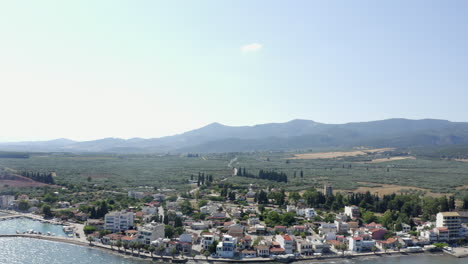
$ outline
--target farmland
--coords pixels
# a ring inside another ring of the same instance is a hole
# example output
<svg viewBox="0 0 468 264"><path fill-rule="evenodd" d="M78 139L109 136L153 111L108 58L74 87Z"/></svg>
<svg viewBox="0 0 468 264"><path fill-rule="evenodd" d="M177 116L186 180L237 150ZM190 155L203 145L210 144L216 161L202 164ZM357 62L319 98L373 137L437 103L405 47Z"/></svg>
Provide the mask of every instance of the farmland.
<svg viewBox="0 0 468 264"><path fill-rule="evenodd" d="M181 191L188 190L190 177L199 173L212 174L215 179L227 178L222 182L241 185L256 183L262 186L282 187L288 190L304 190L310 188L320 188L326 183L331 183L336 190L349 191L370 191L382 194L392 192L418 193L435 196L448 193L461 197L468 192L468 163L459 161L413 155L393 156L379 152L367 152L363 155L355 156L338 156L321 152L321 159L311 158L309 153L304 159L299 158L302 153L284 152L236 153L202 155L195 157L188 157L184 155L161 155L69 154L58 153L46 154L30 154L29 158L14 159L10 158L0 159L0 167L18 171L56 172L55 183L61 185L85 185L105 189L123 188L145 186L160 188L171 188ZM288 175L288 183L280 183L270 180L232 176L232 169L227 165L231 163L232 167L245 168L251 173L256 174L261 170L283 172Z"/></svg>

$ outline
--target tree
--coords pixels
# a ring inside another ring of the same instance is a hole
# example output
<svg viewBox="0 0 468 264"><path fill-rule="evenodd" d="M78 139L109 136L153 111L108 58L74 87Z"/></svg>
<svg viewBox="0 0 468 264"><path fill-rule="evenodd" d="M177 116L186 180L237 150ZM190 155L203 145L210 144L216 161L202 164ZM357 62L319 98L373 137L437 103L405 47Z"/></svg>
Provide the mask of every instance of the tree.
<svg viewBox="0 0 468 264"><path fill-rule="evenodd" d="M216 240L215 239L208 249L209 253L214 254L212 253L216 253L216 248L218 244L218 241Z"/></svg>
<svg viewBox="0 0 468 264"><path fill-rule="evenodd" d="M362 218L365 223L369 223L374 222L378 219L377 218L374 213L370 211L367 211L362 214Z"/></svg>
<svg viewBox="0 0 468 264"><path fill-rule="evenodd" d="M371 249L374 254L376 253L374 252L376 252L378 248L376 246L372 246L372 248Z"/></svg>
<svg viewBox="0 0 468 264"><path fill-rule="evenodd" d="M166 237L171 238L174 236L175 232L174 227L170 225L165 225L165 233Z"/></svg>
<svg viewBox="0 0 468 264"><path fill-rule="evenodd" d="M150 252L151 256L151 258L153 258L153 254L156 250L156 248L155 247L151 245L151 246L148 247L148 251ZM193 179L193 174L192 176L192 181Z"/></svg>
<svg viewBox="0 0 468 264"><path fill-rule="evenodd" d="M161 257L162 257L165 251L165 249L164 245L160 245L157 250L160 256Z"/></svg>
<svg viewBox="0 0 468 264"><path fill-rule="evenodd" d="M87 225L85 226L84 226L83 230L86 235L88 235L94 233L96 231L96 227Z"/></svg>
<svg viewBox="0 0 468 264"><path fill-rule="evenodd" d="M27 211L30 207L29 203L27 203L29 202L25 200L21 200L18 205L18 209L21 211Z"/></svg>
<svg viewBox="0 0 468 264"><path fill-rule="evenodd" d="M177 250L175 247L171 249L171 255L174 260L176 253L177 255Z"/></svg>
<svg viewBox="0 0 468 264"><path fill-rule="evenodd" d="M46 205L43 205L42 209L42 213L43 213L45 218L49 218L53 217L53 216L50 205L44 204Z"/></svg>
<svg viewBox="0 0 468 264"><path fill-rule="evenodd" d="M120 239L115 243L117 244L115 244L119 252L120 252L120 249L123 245L122 241Z"/></svg>
<svg viewBox="0 0 468 264"><path fill-rule="evenodd" d="M92 236L88 236L87 238L87 242L88 240L89 242L90 247L92 245L92 241L94 240Z"/></svg>

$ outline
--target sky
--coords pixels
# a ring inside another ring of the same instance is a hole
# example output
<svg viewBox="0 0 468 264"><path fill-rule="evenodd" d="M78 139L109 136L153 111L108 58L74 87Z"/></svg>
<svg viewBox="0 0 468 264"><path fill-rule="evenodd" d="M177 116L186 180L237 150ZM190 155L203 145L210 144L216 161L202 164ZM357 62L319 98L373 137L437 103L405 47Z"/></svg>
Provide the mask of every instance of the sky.
<svg viewBox="0 0 468 264"><path fill-rule="evenodd" d="M224 1L181 1L177 0L157 1L82 0L78 1L0 1L0 142L65 138L77 140L90 140L108 137L132 138L137 137L149 138L177 134L215 122L233 126L306 119L327 123L341 123L376 120L398 117L415 119L428 118L468 121L468 1L442 1L359 1L254 1L250 0Z"/></svg>

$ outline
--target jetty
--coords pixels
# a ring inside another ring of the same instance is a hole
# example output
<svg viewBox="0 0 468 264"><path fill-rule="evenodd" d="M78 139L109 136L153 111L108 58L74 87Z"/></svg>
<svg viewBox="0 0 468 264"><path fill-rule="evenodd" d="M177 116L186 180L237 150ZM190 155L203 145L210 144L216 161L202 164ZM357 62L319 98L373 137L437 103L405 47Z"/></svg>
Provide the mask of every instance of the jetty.
<svg viewBox="0 0 468 264"><path fill-rule="evenodd" d="M444 253L454 257L461 258L463 258L468 257L468 248L466 245L465 247L461 247L451 248L450 250L444 249L443 251Z"/></svg>

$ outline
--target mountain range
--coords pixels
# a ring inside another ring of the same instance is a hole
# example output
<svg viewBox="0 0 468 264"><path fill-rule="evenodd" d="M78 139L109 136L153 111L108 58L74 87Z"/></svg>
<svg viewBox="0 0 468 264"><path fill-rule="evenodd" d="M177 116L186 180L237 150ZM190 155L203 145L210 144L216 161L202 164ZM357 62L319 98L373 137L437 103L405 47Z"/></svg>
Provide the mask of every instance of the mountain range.
<svg viewBox="0 0 468 264"><path fill-rule="evenodd" d="M330 124L320 123L309 120L296 119L285 123L272 123L249 126L227 126L219 123L215 123L177 135L151 139L135 138L130 139L110 138L80 142L67 139L58 139L47 141L38 141L7 143L0 143L0 151L56 152L98 152L121 153L198 153L268 151L291 150L318 148L345 148L358 146L375 147L397 147L401 148L435 146L468 144L468 122L451 122L446 120L428 119L417 120L401 119L391 119L376 121L339 124Z"/></svg>

